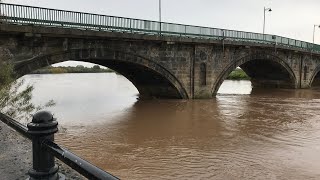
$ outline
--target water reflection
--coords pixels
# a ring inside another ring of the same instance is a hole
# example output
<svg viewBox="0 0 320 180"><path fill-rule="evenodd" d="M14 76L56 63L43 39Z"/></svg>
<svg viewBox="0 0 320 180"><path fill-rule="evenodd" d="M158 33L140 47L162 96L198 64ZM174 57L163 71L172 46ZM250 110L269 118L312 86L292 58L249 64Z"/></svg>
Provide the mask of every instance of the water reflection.
<svg viewBox="0 0 320 180"><path fill-rule="evenodd" d="M221 94L243 94L241 95L247 94L251 94L252 88L251 82L249 81L245 81L229 80L225 80L222 84L217 93L218 95Z"/></svg>
<svg viewBox="0 0 320 180"><path fill-rule="evenodd" d="M320 93L316 90L283 90L255 89L251 90L251 85L249 81L228 81L220 88L218 97L208 100L160 100L136 101L136 91L127 90L131 85L125 80L112 75L105 75L106 80L96 81L96 77L76 77L67 75L61 79L59 75L51 78L59 80L52 92L52 86L40 79L35 80L38 100L56 93L58 99L57 106L52 110L56 112L60 123L65 130L58 134L57 141L97 165L124 179L317 179L320 175L320 158L318 154L320 149L320 125L319 121ZM89 79L86 86L79 88L77 84ZM109 80L116 77L117 83L111 84ZM66 93L66 89L70 92L77 92L70 96ZM126 95L120 97L123 88ZM237 92L229 92L230 87ZM109 90L115 87L115 91Z"/></svg>

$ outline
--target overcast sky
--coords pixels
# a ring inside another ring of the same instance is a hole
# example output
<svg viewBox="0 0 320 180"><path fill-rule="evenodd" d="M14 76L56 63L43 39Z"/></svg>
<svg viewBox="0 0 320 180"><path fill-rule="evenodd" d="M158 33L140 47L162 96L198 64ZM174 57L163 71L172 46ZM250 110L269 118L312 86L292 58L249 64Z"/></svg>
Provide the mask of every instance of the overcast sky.
<svg viewBox="0 0 320 180"><path fill-rule="evenodd" d="M162 0L162 21L187 24L239 30L254 32L262 32L263 24L263 10L264 6L271 7L273 11L266 13L266 33L279 35L306 41L312 42L313 24L320 24L320 0ZM158 20L158 0L4 0L6 2L53 8L98 13L108 15L120 16L153 20ZM316 31L316 43L320 43L320 27Z"/></svg>

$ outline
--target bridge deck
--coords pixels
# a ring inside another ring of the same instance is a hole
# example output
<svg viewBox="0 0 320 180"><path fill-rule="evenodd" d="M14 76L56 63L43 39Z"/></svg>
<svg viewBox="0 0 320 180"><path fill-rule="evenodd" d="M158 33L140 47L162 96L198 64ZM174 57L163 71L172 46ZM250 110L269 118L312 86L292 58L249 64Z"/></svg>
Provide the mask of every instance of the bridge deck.
<svg viewBox="0 0 320 180"><path fill-rule="evenodd" d="M267 44L273 44L301 49L319 53L320 51L320 45L310 43L303 41L288 38L280 36L232 30L195 26L162 22L137 19L104 15L80 12L62 10L20 5L4 3L0 3L0 22L5 23L23 25L34 25L56 27L90 30L120 32L157 35L168 36L188 37L206 39L220 40L225 39L229 41L237 41Z"/></svg>

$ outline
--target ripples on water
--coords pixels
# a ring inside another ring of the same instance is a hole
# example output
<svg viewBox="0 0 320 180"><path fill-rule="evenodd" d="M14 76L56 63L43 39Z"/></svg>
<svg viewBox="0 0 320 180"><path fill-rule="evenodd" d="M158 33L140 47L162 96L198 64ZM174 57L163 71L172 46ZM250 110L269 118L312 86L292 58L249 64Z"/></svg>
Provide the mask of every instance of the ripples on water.
<svg viewBox="0 0 320 180"><path fill-rule="evenodd" d="M249 81L226 81L222 86L217 97L209 100L162 100L136 101L138 91L123 77L113 74L68 74L64 75L32 75L24 77L28 82L35 83L35 95L34 102L43 102L53 98L57 103L56 107L50 108L55 114L63 130L57 136L57 141L102 168L123 179L320 179L320 173L320 115L319 111L320 103L320 90L251 90L251 85Z"/></svg>

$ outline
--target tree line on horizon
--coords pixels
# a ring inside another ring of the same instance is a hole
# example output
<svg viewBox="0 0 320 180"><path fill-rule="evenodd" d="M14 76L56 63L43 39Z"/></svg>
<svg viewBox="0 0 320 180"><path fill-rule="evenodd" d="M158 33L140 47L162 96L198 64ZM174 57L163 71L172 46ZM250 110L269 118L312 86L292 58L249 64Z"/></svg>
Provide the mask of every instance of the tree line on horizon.
<svg viewBox="0 0 320 180"><path fill-rule="evenodd" d="M75 66L70 66L64 67L66 66L60 66L56 67L50 66L40 69L34 71L30 74L52 74L71 73L103 73L116 72L111 69L103 68L102 69L99 65L95 65L91 67L86 67L82 65L79 65ZM227 79L232 80L250 80L250 78L242 69L238 68L234 70L228 75Z"/></svg>
<svg viewBox="0 0 320 180"><path fill-rule="evenodd" d="M78 65L76 66L70 66L66 67L62 66L56 67L50 66L40 69L34 71L30 74L53 74L70 73L101 73L114 72L113 70L109 69L102 68L98 65L94 65L93 67L86 67L82 65Z"/></svg>

